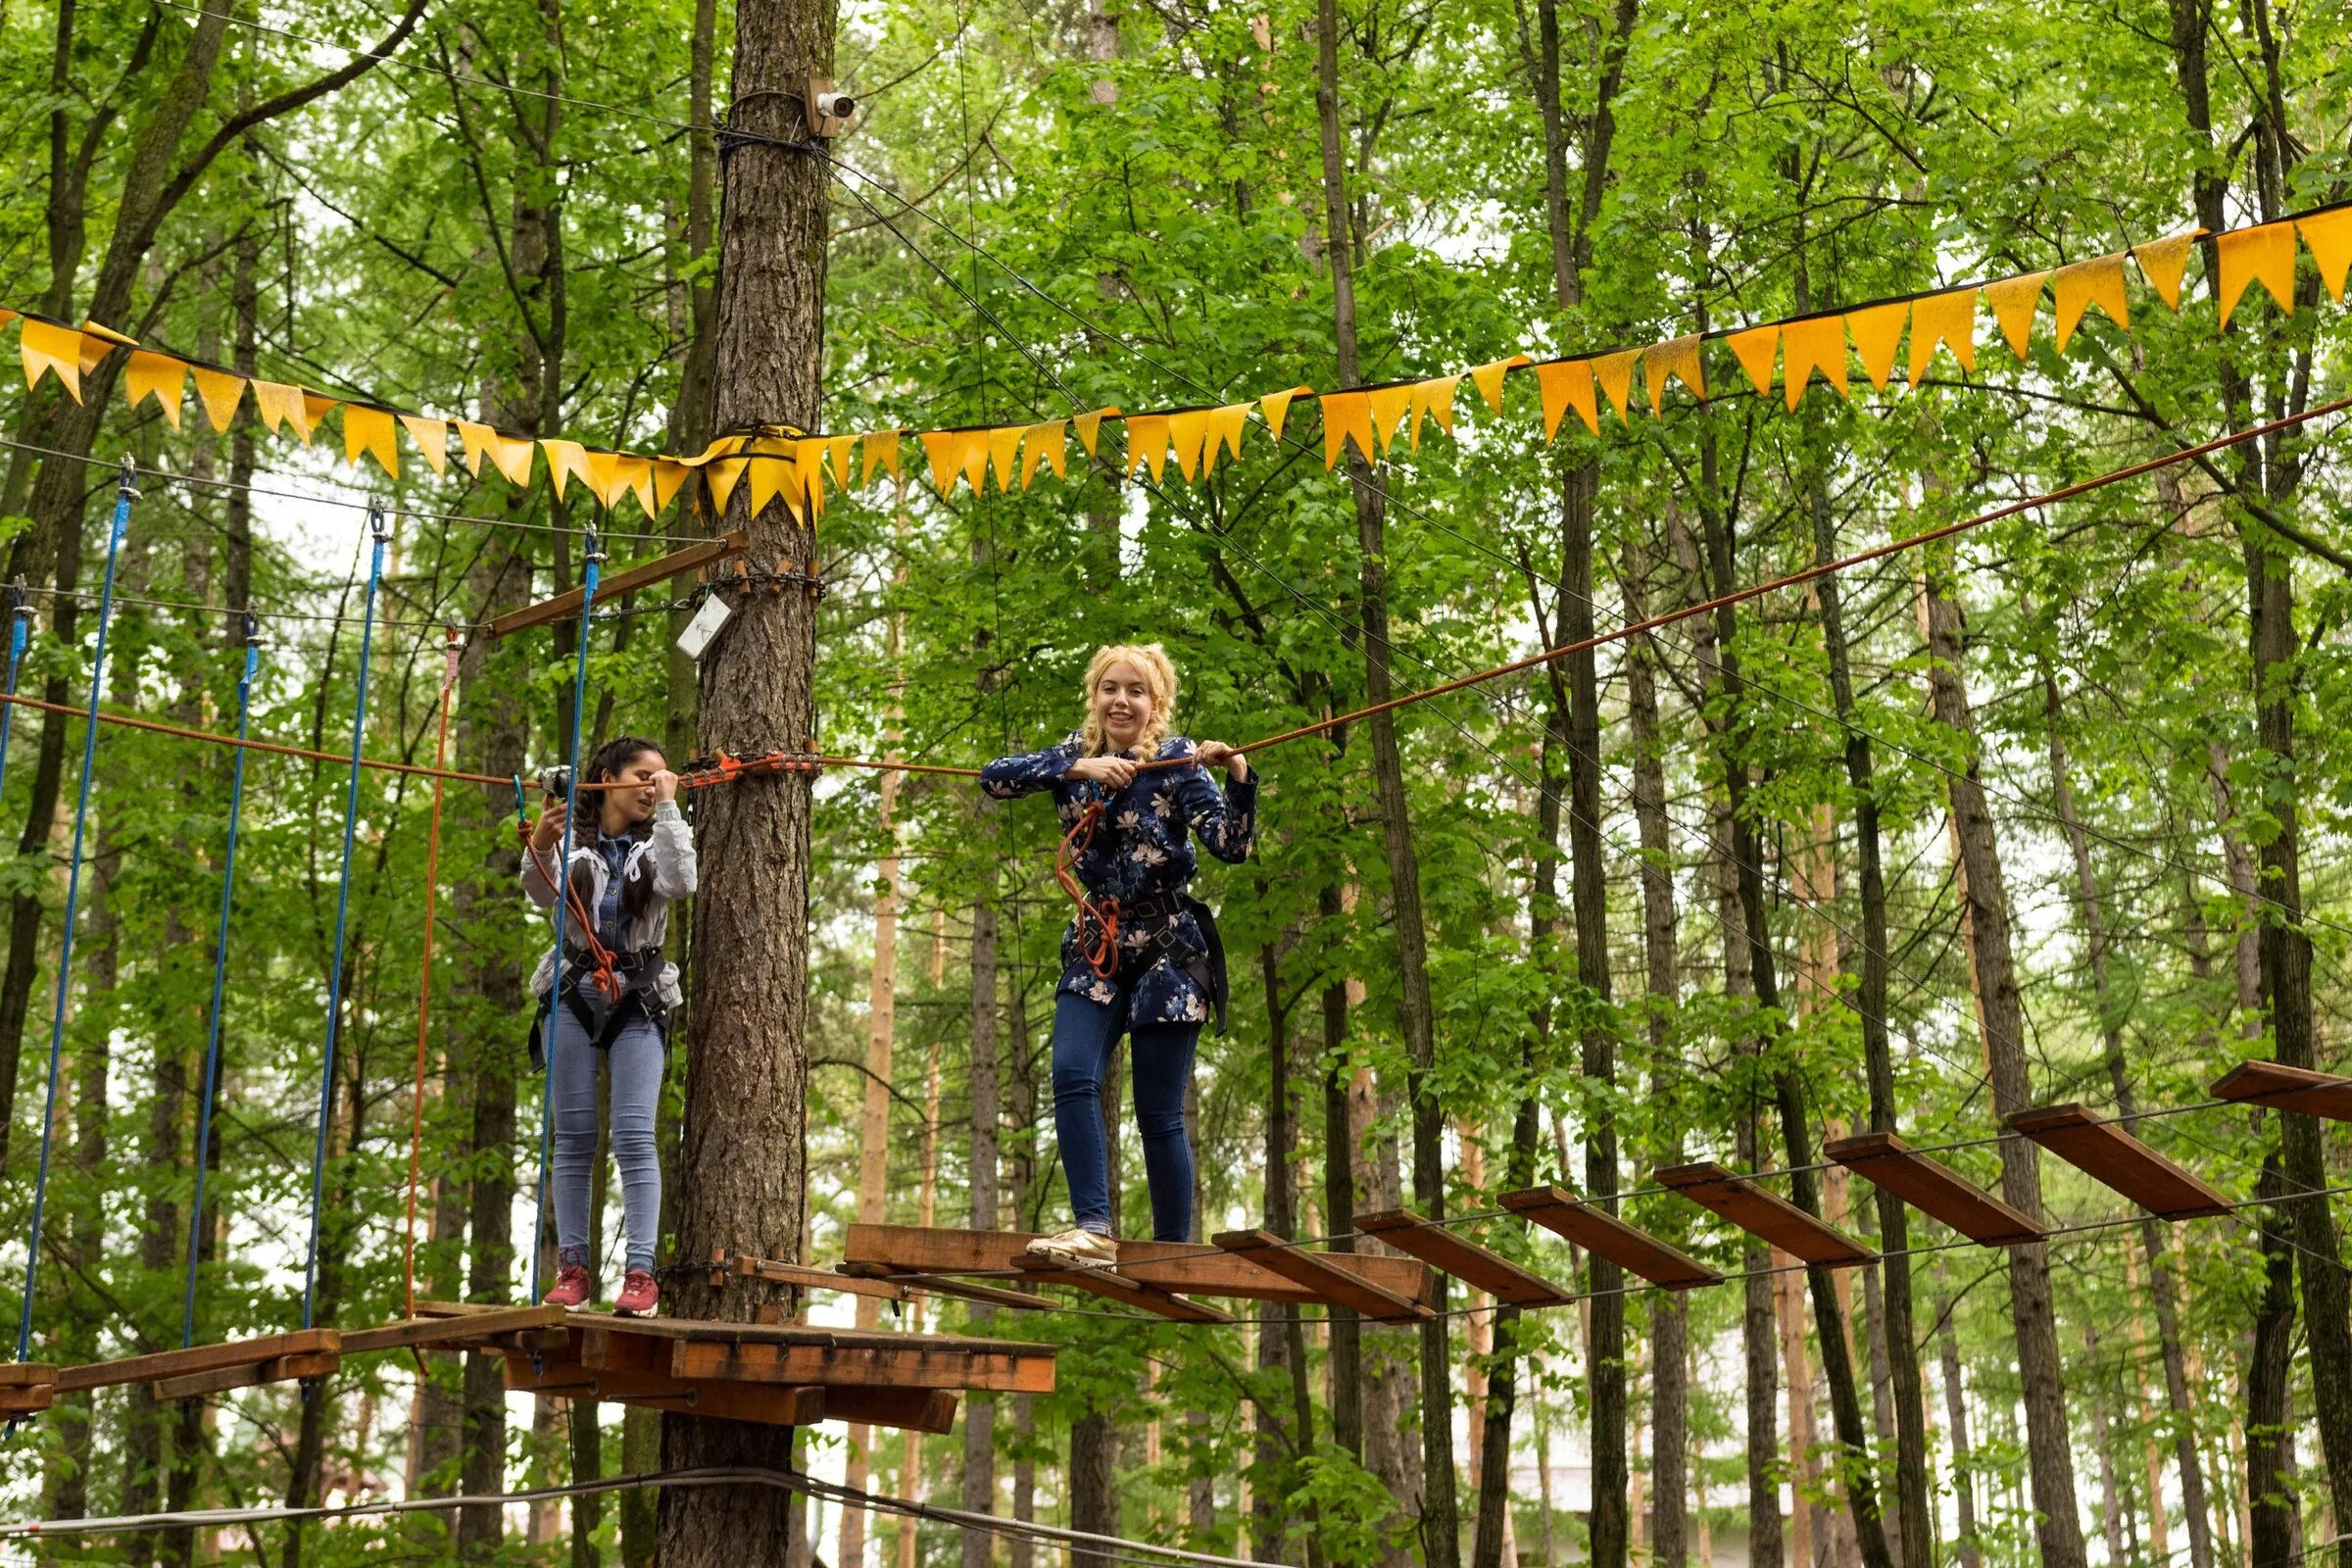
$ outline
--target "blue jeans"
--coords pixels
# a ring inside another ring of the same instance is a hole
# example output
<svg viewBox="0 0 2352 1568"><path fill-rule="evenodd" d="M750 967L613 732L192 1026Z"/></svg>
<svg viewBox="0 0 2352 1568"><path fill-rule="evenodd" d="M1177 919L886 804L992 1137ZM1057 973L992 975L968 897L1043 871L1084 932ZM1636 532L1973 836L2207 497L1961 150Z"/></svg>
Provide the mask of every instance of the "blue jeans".
<svg viewBox="0 0 2352 1568"><path fill-rule="evenodd" d="M1111 1050L1125 1027L1125 1008L1063 993L1057 997L1053 1041L1053 1079L1057 1146L1078 1227L1104 1235L1114 1234L1108 1180L1108 1151L1100 1096ZM1187 1242L1191 1235L1194 1168L1185 1120L1185 1105L1200 1026L1147 1025L1131 1032L1134 1098L1152 1204L1154 1240Z"/></svg>
<svg viewBox="0 0 2352 1568"><path fill-rule="evenodd" d="M661 1175L655 1140L656 1111L662 1086L664 1049L660 1031L651 1021L639 1016L620 1029L608 1051L599 1051L571 1008L559 1004L552 1010L550 1079L554 1125L553 1178L559 1249L585 1265L592 1180L598 1128L598 1079L600 1063L610 1057L611 1152L621 1176L627 1269L653 1269L661 1209Z"/></svg>

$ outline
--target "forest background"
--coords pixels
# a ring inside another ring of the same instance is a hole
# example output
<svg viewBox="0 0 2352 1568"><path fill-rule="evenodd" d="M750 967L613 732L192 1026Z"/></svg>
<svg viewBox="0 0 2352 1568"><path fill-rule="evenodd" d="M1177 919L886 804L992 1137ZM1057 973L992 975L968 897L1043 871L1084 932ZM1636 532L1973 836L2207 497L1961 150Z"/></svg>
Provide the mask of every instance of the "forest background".
<svg viewBox="0 0 2352 1568"><path fill-rule="evenodd" d="M2329 1194L2345 1184L2314 1123L2238 1106L2132 1124L2244 1206L2183 1227L2139 1223L2113 1196L1995 1134L2003 1114L2083 1100L2109 1112L2177 1108L2249 1055L2326 1067L2343 1054L2345 477L2325 422L1261 758L1266 784L1255 858L1205 882L1235 956L1232 1034L1205 1039L1196 1081L1201 1228L1346 1231L1351 1211L1484 1206L1494 1191L1555 1180L1737 1278L1671 1298L1510 1221L1477 1233L1587 1298L1525 1315L1457 1298L1418 1333L1273 1308L1229 1330L1076 1310L1012 1321L930 1310L1062 1345L1054 1395L967 1401L958 1435L930 1441L819 1428L808 1463L879 1490L1283 1562L2227 1561L2271 1567L2335 1548L2352 1519L2352 1333ZM863 122L836 148L823 421L829 430L1027 422L1438 373L1844 306L2307 211L2346 194L2344 35L2329 7L1329 1L1043 8L893 0L841 16L835 74ZM2135 284L2130 329L2094 312L2061 355L2042 319L2021 360L1981 320L1977 363L1789 410L1708 349L1711 399L1544 444L1531 386L1402 452L1327 475L1310 424L1196 483L1121 477L1113 461L1013 495L879 485L835 500L823 524L819 710L825 750L962 762L1057 739L1088 652L1131 638L1164 641L1185 675L1180 727L1242 741L2050 488L2337 395L2345 319L2306 259L2290 313L2258 289L2218 333L2211 254L2193 260L2178 316ZM0 11L0 302L87 318L275 380L480 419L524 434L674 453L712 436L712 238L725 215L728 7L718 1L257 9L241 0L66 0ZM39 612L24 688L78 703L115 462L146 472L120 565L108 696L210 728L230 724L249 608L269 637L253 710L257 734L333 750L355 699L368 496L395 512L369 673L368 748L429 760L444 626L571 586L592 524L617 564L710 520L688 502L656 522L409 464L398 482L337 465L246 417L217 432L125 407L118 354L67 400L53 378L16 400L0 498L10 554ZM1043 1056L1062 908L1050 812L988 805L959 783L836 774L817 808L808 1235L824 1261L852 1218L1054 1229L1062 1214ZM177 1344L228 753L109 728L99 749L38 1297L36 1349L62 1362ZM292 1390L159 1409L136 1392L69 1400L8 1440L11 1516L468 1491L659 1464L657 1424L516 1400L491 1358L355 1366L301 1399ZM204 1337L285 1327L299 1314L343 813L340 765L256 758L247 780L197 1319ZM442 823L419 1277L432 1293L511 1300L527 1289L538 1095L522 1056L522 969L545 936L514 889L512 791L459 787ZM363 780L317 1291L322 1322L397 1316L430 789L390 773ZM20 711L0 809L23 826L0 975L0 1235L29 1220L79 724ZM651 1560L650 1504L125 1539L43 1549L87 1561ZM494 775L559 760L577 631L467 638L453 760ZM1872 1267L1807 1278L1651 1187L1646 1173L1685 1158L1795 1172L1778 1179L1884 1250ZM1813 1168L1822 1138L1871 1125L1918 1144L2066 1233L2005 1255ZM695 669L667 646L683 609L639 594L589 627L588 741L635 730L694 754ZM825 1510L794 1550L830 1562L1028 1560L1018 1544ZM1139 1159L1120 1152L1127 1228L1144 1226Z"/></svg>

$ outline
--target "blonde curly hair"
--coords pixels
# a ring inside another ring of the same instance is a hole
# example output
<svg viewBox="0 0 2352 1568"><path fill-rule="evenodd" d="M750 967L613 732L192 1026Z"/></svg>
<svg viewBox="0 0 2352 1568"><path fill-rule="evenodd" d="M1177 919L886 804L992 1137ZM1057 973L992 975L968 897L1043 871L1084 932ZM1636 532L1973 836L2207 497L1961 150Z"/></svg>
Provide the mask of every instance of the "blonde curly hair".
<svg viewBox="0 0 2352 1568"><path fill-rule="evenodd" d="M1100 647L1090 660L1081 691L1087 710L1081 733L1085 756L1103 756L1109 747L1094 706L1094 697L1105 672L1112 664L1124 662L1142 672L1152 699L1152 710L1141 733L1125 754L1145 761L1152 760L1173 725L1179 680L1174 666L1160 643L1145 645L1123 644Z"/></svg>

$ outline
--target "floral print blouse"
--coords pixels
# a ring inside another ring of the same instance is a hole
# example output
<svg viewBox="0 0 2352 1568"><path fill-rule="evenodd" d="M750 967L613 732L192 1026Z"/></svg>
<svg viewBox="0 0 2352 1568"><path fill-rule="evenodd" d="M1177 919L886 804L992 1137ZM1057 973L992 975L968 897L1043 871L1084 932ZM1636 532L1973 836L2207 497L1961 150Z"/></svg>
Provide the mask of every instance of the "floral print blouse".
<svg viewBox="0 0 2352 1568"><path fill-rule="evenodd" d="M1248 858L1253 839L1257 775L1227 780L1222 791L1200 763L1141 773L1122 790L1067 777L1082 749L1075 734L1056 748L996 760L983 768L982 789L999 800L1051 791L1065 830L1099 798L1105 807L1093 838L1073 867L1081 883L1097 898L1127 901L1185 890L1199 865L1191 835L1219 859L1237 863ZM1106 1005L1126 1002L1128 1025L1201 1023L1209 1017L1210 1002L1181 960L1206 953L1206 943L1193 914L1179 914L1172 934L1187 950L1176 955L1157 948L1149 966L1133 961L1147 951L1155 932L1121 927L1122 963L1108 980L1098 975L1080 949L1075 921L1063 937L1063 972L1056 993L1080 996ZM1170 737L1159 745L1158 759L1190 759L1196 749L1189 739Z"/></svg>

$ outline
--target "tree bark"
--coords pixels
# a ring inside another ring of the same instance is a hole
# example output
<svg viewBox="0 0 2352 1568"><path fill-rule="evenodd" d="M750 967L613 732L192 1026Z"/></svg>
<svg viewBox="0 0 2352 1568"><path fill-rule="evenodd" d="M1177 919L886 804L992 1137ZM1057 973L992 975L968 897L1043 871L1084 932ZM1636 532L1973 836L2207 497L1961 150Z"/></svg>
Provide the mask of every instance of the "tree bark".
<svg viewBox="0 0 2352 1568"><path fill-rule="evenodd" d="M1000 1077L998 1039L999 971L997 892L992 860L974 909L971 958L970 1132L968 1166L969 1227L976 1231L994 1231L1001 1223L999 1183ZM960 1502L966 1512L993 1515L996 1496L994 1436L998 1401L991 1396L970 1395L965 1403ZM990 1568L994 1540L981 1530L962 1531L962 1568ZM997 803L983 800L979 807L984 844L993 843ZM994 1309L979 1307L969 1314L975 1333L987 1335L994 1324Z"/></svg>
<svg viewBox="0 0 2352 1568"><path fill-rule="evenodd" d="M1341 1238L1332 1244L1333 1251L1354 1251L1349 1222L1358 1205L1352 1170L1357 1152L1348 1088L1348 983L1345 974L1335 972L1320 994L1325 1071L1322 1076L1325 1138L1324 1198L1328 1231ZM1360 1463L1364 1455L1361 1326L1354 1310L1335 1304L1326 1309L1331 1391L1329 1399L1334 1441ZM1317 913L1327 927L1344 916L1346 900L1336 882L1319 890Z"/></svg>
<svg viewBox="0 0 2352 1568"><path fill-rule="evenodd" d="M2255 1564L2290 1562L2299 1556L2300 1491L2294 1477L2293 1431L2289 1415L2296 1304L2293 1287L2292 1219L2284 1210L2304 1205L2278 1202L2288 1190L2279 1155L2274 1154L2265 1159L2257 1195L2272 1200L2259 1211L2264 1283L2256 1309L2246 1379L2246 1494L2249 1500L2249 1558Z"/></svg>

